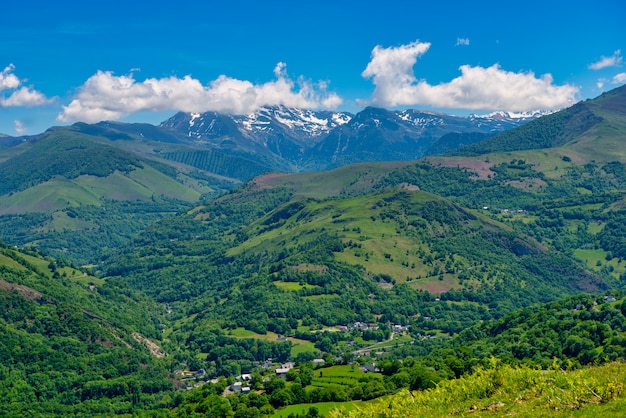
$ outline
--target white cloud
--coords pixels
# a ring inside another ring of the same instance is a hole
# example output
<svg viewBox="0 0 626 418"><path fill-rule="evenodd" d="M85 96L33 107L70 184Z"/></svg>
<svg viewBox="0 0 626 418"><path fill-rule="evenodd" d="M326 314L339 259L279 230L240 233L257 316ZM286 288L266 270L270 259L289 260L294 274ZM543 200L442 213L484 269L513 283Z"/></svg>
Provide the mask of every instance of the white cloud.
<svg viewBox="0 0 626 418"><path fill-rule="evenodd" d="M11 64L0 73L0 92L7 91L10 93L8 97L4 96L0 96L0 107L35 106L43 105L51 102L51 99L49 99L42 93L29 87L21 86L24 80L21 80L14 74L15 66Z"/></svg>
<svg viewBox="0 0 626 418"><path fill-rule="evenodd" d="M613 55L609 57L601 56L600 60L589 65L588 68L594 70L598 70L609 67L618 66L621 64L622 60L621 52L618 48Z"/></svg>
<svg viewBox="0 0 626 418"><path fill-rule="evenodd" d="M598 79L598 81L596 83L596 87L601 90L604 86L606 81L605 79Z"/></svg>
<svg viewBox="0 0 626 418"><path fill-rule="evenodd" d="M457 46L466 46L470 45L470 41L469 38L457 38L456 45Z"/></svg>
<svg viewBox="0 0 626 418"><path fill-rule="evenodd" d="M621 84L626 83L626 72L623 72L618 74L613 77L612 82L614 84Z"/></svg>
<svg viewBox="0 0 626 418"><path fill-rule="evenodd" d="M25 133L27 129L25 127L23 122L19 120L14 120L14 124L15 130L17 134L21 135Z"/></svg>
<svg viewBox="0 0 626 418"><path fill-rule="evenodd" d="M13 64L8 65L0 74L0 91L8 89L13 89L17 88L20 84L20 80L12 73L15 68Z"/></svg>
<svg viewBox="0 0 626 418"><path fill-rule="evenodd" d="M248 81L236 79L222 75L205 86L198 80L188 76L182 78L172 77L158 79L150 78L143 81L135 81L133 74L116 76L112 72L99 71L82 85L69 105L63 107L63 112L58 115L57 119L64 122L84 121L89 123L120 118L139 111L157 111L176 110L190 112L218 111L226 113L241 114L249 113L263 106L280 104L291 107L314 108L335 108L342 103L342 99L334 93L327 91L327 82L313 83L302 78L295 81L288 77L285 64L281 62L277 64L274 70L275 80L260 84L254 84Z"/></svg>
<svg viewBox="0 0 626 418"><path fill-rule="evenodd" d="M376 86L372 96L372 103L376 104L385 105L407 104L406 101L411 102L408 97L398 97L407 92L407 88L413 85L416 81L414 76L413 69L418 57L424 54L430 47L431 43L423 43L416 41L409 44L398 47L384 48L380 46L376 46L371 53L371 59L366 68L362 73L363 78L372 78L375 86Z"/></svg>
<svg viewBox="0 0 626 418"><path fill-rule="evenodd" d="M413 68L418 58L428 50L430 44L417 42L395 48L374 47L370 63L361 76L373 79L375 89L369 101L360 101L361 104L370 104L387 107L420 105L448 109L525 111L539 109L557 109L573 104L580 89L570 85L557 86L549 73L537 78L533 72L512 72L503 70L498 64L485 68L477 66L464 65L460 67L461 75L449 82L433 85L424 80L417 80Z"/></svg>
<svg viewBox="0 0 626 418"><path fill-rule="evenodd" d="M14 92L7 98L0 99L0 106L7 107L28 106L28 107L44 105L45 104L50 103L50 99L46 98L46 96L40 92L31 89L26 87L22 87Z"/></svg>

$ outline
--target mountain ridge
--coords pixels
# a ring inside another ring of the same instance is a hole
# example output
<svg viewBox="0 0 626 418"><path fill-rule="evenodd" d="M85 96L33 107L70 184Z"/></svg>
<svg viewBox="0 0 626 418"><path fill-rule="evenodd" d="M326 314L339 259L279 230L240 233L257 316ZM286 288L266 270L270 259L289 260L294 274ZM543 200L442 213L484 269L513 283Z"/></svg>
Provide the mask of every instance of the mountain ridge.
<svg viewBox="0 0 626 418"><path fill-rule="evenodd" d="M518 115L502 112L479 116L460 117L441 113L411 109L396 110L368 107L355 114L343 112L316 111L275 106L262 108L248 115L226 115L215 112L195 113L179 113L158 125L194 139L198 143L231 148L231 152L236 149L243 153L251 151L274 157L285 167L291 167L290 171L306 171L332 168L354 162L416 159L424 155L425 151L443 135L455 132L493 134L520 125L544 114L539 112Z"/></svg>
<svg viewBox="0 0 626 418"><path fill-rule="evenodd" d="M626 127L625 107L626 99L626 84L603 94L594 99L579 102L570 107L535 120L512 131L500 133L477 144L469 145L448 153L450 155L474 155L498 152L507 152L561 147L568 144L575 150L580 147L590 151L590 148L583 146L601 136L619 136L620 131Z"/></svg>

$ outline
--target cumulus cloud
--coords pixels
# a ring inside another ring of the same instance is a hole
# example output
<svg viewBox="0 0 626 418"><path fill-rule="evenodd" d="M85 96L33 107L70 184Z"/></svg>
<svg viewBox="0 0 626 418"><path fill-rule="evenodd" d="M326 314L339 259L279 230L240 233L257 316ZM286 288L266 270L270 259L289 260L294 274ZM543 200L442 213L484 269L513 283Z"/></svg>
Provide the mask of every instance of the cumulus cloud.
<svg viewBox="0 0 626 418"><path fill-rule="evenodd" d="M15 89L20 85L20 81L16 75L12 73L15 68L13 64L8 65L10 66L5 67L3 71L0 74L0 91L8 89Z"/></svg>
<svg viewBox="0 0 626 418"><path fill-rule="evenodd" d="M0 105L6 107L28 106L28 107L44 105L51 102L46 96L40 92L27 87L22 87L14 92L7 98L0 99Z"/></svg>
<svg viewBox="0 0 626 418"><path fill-rule="evenodd" d="M457 38L456 45L457 46L466 46L470 45L470 41L469 38Z"/></svg>
<svg viewBox="0 0 626 418"><path fill-rule="evenodd" d="M621 50L617 49L612 56L608 57L602 56L598 61L593 63L588 66L589 69L596 70L605 69L603 68L619 66L622 62Z"/></svg>
<svg viewBox="0 0 626 418"><path fill-rule="evenodd" d="M370 100L361 103L388 107L420 105L452 109L523 111L542 109L557 109L573 104L579 91L577 87L569 85L556 86L550 73L538 77L532 72L513 72L504 70L497 64L487 67L464 65L460 67L461 75L448 82L432 85L424 80L417 80L413 68L418 58L428 50L430 44L417 41L412 43L398 47L385 48L378 46L372 51L371 60L361 76L373 79L375 89Z"/></svg>
<svg viewBox="0 0 626 418"><path fill-rule="evenodd" d="M626 72L623 72L618 74L613 77L612 82L614 84L621 84L626 83Z"/></svg>
<svg viewBox="0 0 626 418"><path fill-rule="evenodd" d="M30 87L22 86L23 80L19 79L14 73L15 67L12 63L0 73L0 92L9 92L8 98L4 93L0 97L0 107L35 106L43 105L52 102L44 94Z"/></svg>
<svg viewBox="0 0 626 418"><path fill-rule="evenodd" d="M109 71L99 71L82 85L69 105L65 106L56 119L65 122L85 121L89 123L120 118L139 111L160 111L175 110L187 112L198 112L215 111L234 114L245 114L267 105L283 105L291 107L314 108L335 108L342 103L342 99L334 93L327 91L327 82L312 83L301 77L295 81L287 75L285 63L279 62L274 69L275 80L260 85L222 75L205 86L200 81L189 76L182 77L150 78L143 81L136 81L133 74L117 76Z"/></svg>
<svg viewBox="0 0 626 418"><path fill-rule="evenodd" d="M376 46L371 53L371 59L366 68L362 73L363 78L371 78L376 87L372 97L372 103L382 105L391 105L408 104L403 102L412 102L409 98L404 95L407 93L407 87L411 87L416 82L413 69L418 57L422 55L429 49L431 44L416 41L409 44L396 47L384 48L380 46Z"/></svg>

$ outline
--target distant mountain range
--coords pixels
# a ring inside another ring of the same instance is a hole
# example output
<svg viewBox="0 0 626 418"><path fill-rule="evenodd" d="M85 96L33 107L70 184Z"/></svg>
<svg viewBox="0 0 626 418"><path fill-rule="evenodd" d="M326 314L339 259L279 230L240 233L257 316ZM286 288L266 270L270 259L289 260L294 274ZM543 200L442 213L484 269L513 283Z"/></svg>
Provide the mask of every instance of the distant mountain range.
<svg viewBox="0 0 626 418"><path fill-rule="evenodd" d="M546 112L515 114L503 112L463 117L418 110L391 110L369 107L354 115L346 112L317 111L276 106L262 108L248 115L230 115L213 112L199 113L178 113L158 126L138 123L102 122L92 125L80 123L64 127L54 127L39 135L18 137L0 135L0 146L7 147L9 156L41 141L66 136L80 141L79 137L129 151L143 158L155 159L180 163L238 182L268 171L294 172L323 170L359 162L414 160L426 155L438 154L481 141L494 135L536 119Z"/></svg>
<svg viewBox="0 0 626 418"><path fill-rule="evenodd" d="M343 112L316 111L275 106L262 108L248 115L227 115L214 112L198 113L179 113L162 123L159 127L184 135L199 145L242 155L263 155L264 161L275 169L290 171L307 171L332 168L351 163L369 161L412 160L422 157L441 137L452 133L461 135L459 144L485 139L490 136L535 119L546 112L517 114L498 112L487 115L473 115L464 118L440 113L412 110L399 110L393 111L369 107L355 115ZM443 148L457 148L458 144L452 143Z"/></svg>

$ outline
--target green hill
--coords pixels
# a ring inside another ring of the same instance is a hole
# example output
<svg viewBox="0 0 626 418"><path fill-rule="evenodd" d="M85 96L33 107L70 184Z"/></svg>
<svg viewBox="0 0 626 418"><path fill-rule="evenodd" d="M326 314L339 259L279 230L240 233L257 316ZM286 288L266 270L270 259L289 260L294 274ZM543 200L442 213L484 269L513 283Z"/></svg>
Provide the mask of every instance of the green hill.
<svg viewBox="0 0 626 418"><path fill-rule="evenodd" d="M485 289L496 284L480 280L491 275L486 271L497 265L501 276L515 276L519 280L529 280L520 272L507 272L506 261L516 256L540 259L548 250L536 242L522 236L517 236L508 227L491 221L483 216L464 209L431 194L409 189L387 189L357 197L324 201L296 201L278 208L267 217L251 225L245 232L249 239L230 250L225 254L235 257L252 252L257 255L275 252L274 263L279 259L283 264L316 263L311 259L307 259L300 249L309 247L322 233L337 240L341 245L334 255L335 260L358 267L367 276L384 276L396 283L408 283L411 287L437 293L454 289L472 290L478 288ZM479 281L467 280L470 269L480 263L484 271L475 277ZM500 283L504 288L516 287L514 283ZM595 280L583 274L580 281ZM570 277L580 276L573 267ZM569 285L585 287L574 280ZM498 253L504 257L498 262Z"/></svg>
<svg viewBox="0 0 626 418"><path fill-rule="evenodd" d="M105 177L116 171L126 174L140 167L140 162L138 158L124 151L92 141L87 141L83 138L68 136L56 135L51 131L47 137L41 138L28 146L21 144L24 151L3 163L0 178L0 195L17 192L47 181L56 176L62 176L68 179L72 179L82 175L91 175L99 177Z"/></svg>
<svg viewBox="0 0 626 418"><path fill-rule="evenodd" d="M337 409L325 416L333 418L363 418L375 416L397 418L413 416L428 417L438 417L451 415L464 417L507 416L536 417L540 416L561 417L575 417L622 416L626 403L624 390L626 366L623 362L568 372L560 370L539 370L521 367L499 366L478 370L472 375L456 380L443 382L435 388L424 391L403 391L396 395L349 410Z"/></svg>
<svg viewBox="0 0 626 418"><path fill-rule="evenodd" d="M461 351L496 357L510 364L522 363L539 364L546 369L556 359L563 361L570 360L570 364L595 364L623 359L626 352L626 341L623 334L626 330L626 306L613 295L598 297L582 294L567 299L514 312L501 319L477 325L462 332L452 340L450 346L458 347Z"/></svg>
<svg viewBox="0 0 626 418"><path fill-rule="evenodd" d="M35 252L22 252L6 245L0 244L0 373L0 414L7 416L42 416L65 415L89 416L130 413L136 404L148 405L157 401L154 393L172 390L174 386L166 369L159 359L164 354L160 348L158 324L162 308L145 298L113 282L99 279L64 262L44 257ZM152 341L152 348L147 345L147 341Z"/></svg>
<svg viewBox="0 0 626 418"><path fill-rule="evenodd" d="M129 238L155 220L187 208L202 197L221 193L239 181L220 176L192 167L157 159L155 152L148 152L150 144L154 147L156 143L138 139L129 134L98 125L77 124L69 127L53 128L40 135L3 150L4 158L0 165L0 237L15 245L35 245L53 254L82 263L92 263L101 257L106 249L116 247L126 242Z"/></svg>
<svg viewBox="0 0 626 418"><path fill-rule="evenodd" d="M571 107L556 113L544 116L516 129L499 134L476 144L466 146L453 153L470 154L483 154L495 152L514 151L532 149L550 148L563 145L584 133L602 121L602 118L594 114L585 103L581 102Z"/></svg>
<svg viewBox="0 0 626 418"><path fill-rule="evenodd" d="M623 144L623 140L626 129L626 118L624 108L626 101L626 86L622 86L606 93L594 99L578 103L571 107L547 116L532 121L527 124L496 135L479 143L464 147L450 153L457 155L464 155L481 154L561 147L566 145L583 155L589 160L594 160L598 162L606 162L615 159L622 160L626 156L620 152L615 153L615 145Z"/></svg>
<svg viewBox="0 0 626 418"><path fill-rule="evenodd" d="M430 317L425 330L452 336L480 320L496 319L517 308L582 292L595 292L607 288L611 277L588 271L565 254L479 212L468 210L443 198L411 187L389 187L367 193L319 200L299 197L284 187L258 189L258 185L232 193L180 216L169 218L152 226L103 266L103 275L125 280L131 287L175 308L179 315L168 336L195 342L189 347L194 357L205 359L201 364L219 374L253 367L251 361L262 361L271 348L276 358L285 358L291 350L289 342L253 349L229 334L229 329L244 328L262 337L270 332L312 342L316 349L336 355L355 350L344 343L355 336L336 333L332 335L314 331L354 323L422 323L421 317ZM384 338L384 331L368 334L368 338Z"/></svg>

